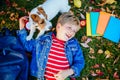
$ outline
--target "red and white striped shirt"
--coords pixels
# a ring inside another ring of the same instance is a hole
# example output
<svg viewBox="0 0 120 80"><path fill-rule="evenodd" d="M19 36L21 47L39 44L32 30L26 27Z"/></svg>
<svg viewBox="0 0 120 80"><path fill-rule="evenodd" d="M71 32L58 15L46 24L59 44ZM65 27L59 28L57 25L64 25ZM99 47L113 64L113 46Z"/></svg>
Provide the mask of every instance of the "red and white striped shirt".
<svg viewBox="0 0 120 80"><path fill-rule="evenodd" d="M65 42L56 38L55 35L52 35L53 40L52 44L48 58L48 60L45 73L45 78L48 80L55 80L54 75L55 73L56 75L59 71L69 69L69 64L65 54L64 47Z"/></svg>

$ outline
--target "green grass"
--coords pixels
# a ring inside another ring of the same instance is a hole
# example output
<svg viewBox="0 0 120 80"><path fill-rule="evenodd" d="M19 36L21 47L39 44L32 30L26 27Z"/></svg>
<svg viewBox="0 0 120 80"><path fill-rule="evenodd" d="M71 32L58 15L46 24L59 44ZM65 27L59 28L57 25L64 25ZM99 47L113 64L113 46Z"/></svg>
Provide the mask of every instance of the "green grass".
<svg viewBox="0 0 120 80"><path fill-rule="evenodd" d="M102 37L87 37L86 34L86 27L83 27L76 35L76 37L80 43L85 41L87 39L83 40L83 36L86 36L86 38L91 38L92 40L92 41L88 43L89 47L89 48L86 48L82 46L81 47L83 51L85 59L85 67L82 71L80 77L77 78L77 80L88 80L86 79L93 80L98 80L102 79L115 80L115 78L113 76L115 72L117 72L119 77L120 77L120 43L116 43L109 41L109 40ZM4 0L1 0L0 3L0 8L1 8L0 12L4 11L3 12L5 13L0 14L0 32L3 27L7 27L8 29L13 30L13 29L17 30L19 25L18 24L18 19L22 16L28 15L27 14L27 12L31 10L33 8L42 3L43 3L44 0L28 0L30 1L24 0L10 0L11 2L11 7L9 7L6 5ZM81 20L83 19L80 17L80 13L84 14L84 16L87 14L85 13L89 11L89 6L93 7L93 9L98 9L102 8L99 6L95 6L102 0L94 0L97 1L93 4L89 1L91 0L80 0L82 1L82 5L80 9L79 9L74 6L72 2L69 4L73 7L71 9L77 17ZM120 15L120 11L119 9L120 5L120 1L118 0L117 3L117 4L107 4L104 6L101 7L104 8L106 11L106 8L110 9L111 13L114 9L114 13L118 18ZM57 19L59 15L52 20L53 26L57 25L56 24ZM96 74L99 71L103 73L104 74L97 76L92 76L92 73ZM11 14L16 14L13 17L16 19L12 20L11 21L10 17ZM93 49L94 53L90 53L90 49L91 47ZM18 6L13 6L12 4L14 1L17 5ZM101 54L97 52L99 51L97 50L102 50L103 52ZM97 64L100 66L96 68L92 66L96 65ZM110 57L106 58L109 54L111 54ZM112 8L113 5L115 6L115 9ZM108 51L107 55L106 56L105 52Z"/></svg>

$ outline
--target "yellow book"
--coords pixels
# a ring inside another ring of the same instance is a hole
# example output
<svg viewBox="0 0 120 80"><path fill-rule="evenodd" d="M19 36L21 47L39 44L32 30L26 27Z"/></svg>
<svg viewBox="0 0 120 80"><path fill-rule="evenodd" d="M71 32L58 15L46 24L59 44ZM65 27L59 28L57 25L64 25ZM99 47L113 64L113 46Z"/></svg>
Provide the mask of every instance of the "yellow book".
<svg viewBox="0 0 120 80"><path fill-rule="evenodd" d="M91 30L90 17L90 13L87 12L86 15L86 32L87 36L91 36Z"/></svg>

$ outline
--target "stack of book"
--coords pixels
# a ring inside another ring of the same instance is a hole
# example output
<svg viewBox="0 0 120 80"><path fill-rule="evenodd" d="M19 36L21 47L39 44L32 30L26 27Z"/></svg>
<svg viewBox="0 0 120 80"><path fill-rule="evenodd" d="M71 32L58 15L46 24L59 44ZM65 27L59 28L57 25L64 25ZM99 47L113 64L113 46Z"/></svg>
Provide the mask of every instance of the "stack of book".
<svg viewBox="0 0 120 80"><path fill-rule="evenodd" d="M87 11L86 16L86 22L87 20L86 27L86 32L87 36L103 36L105 38L117 43L120 41L120 20L117 18L108 13L104 12L100 11L102 12L90 12L88 13Z"/></svg>

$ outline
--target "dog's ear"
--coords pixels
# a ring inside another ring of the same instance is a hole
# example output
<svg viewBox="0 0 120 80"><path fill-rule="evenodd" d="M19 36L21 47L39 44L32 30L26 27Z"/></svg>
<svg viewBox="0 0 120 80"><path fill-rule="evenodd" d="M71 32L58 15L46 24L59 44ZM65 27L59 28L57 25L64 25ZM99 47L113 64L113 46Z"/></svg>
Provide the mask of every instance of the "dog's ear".
<svg viewBox="0 0 120 80"><path fill-rule="evenodd" d="M31 17L34 22L39 22L40 21L40 17L39 16L35 14L31 14Z"/></svg>
<svg viewBox="0 0 120 80"><path fill-rule="evenodd" d="M38 14L43 14L41 15L45 16L46 20L47 19L47 15L43 9L42 7L38 7L37 10L38 8Z"/></svg>
<svg viewBox="0 0 120 80"><path fill-rule="evenodd" d="M45 20L43 19L41 19L40 22L40 24L45 24Z"/></svg>
<svg viewBox="0 0 120 80"><path fill-rule="evenodd" d="M38 22L40 23L38 25L42 28L40 29L44 29L44 28L46 24L44 19L42 19Z"/></svg>

